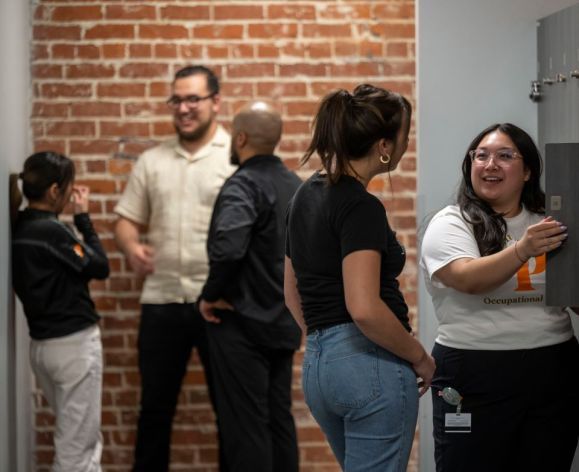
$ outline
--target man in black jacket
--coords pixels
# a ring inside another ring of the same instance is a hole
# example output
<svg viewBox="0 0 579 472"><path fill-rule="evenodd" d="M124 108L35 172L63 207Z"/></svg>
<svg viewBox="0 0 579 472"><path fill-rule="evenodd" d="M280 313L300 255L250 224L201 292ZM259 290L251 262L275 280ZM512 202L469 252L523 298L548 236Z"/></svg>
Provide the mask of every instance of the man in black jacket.
<svg viewBox="0 0 579 472"><path fill-rule="evenodd" d="M215 393L226 463L231 472L294 472L298 470L298 456L295 426L291 411L291 387L293 354L300 344L300 330L284 304L283 283L285 226L286 207L301 182L273 153L281 137L282 121L278 112L264 102L251 102L233 118L231 162L240 166L221 189L214 208L207 244L210 266L209 276L201 294L200 311L208 323L207 330Z"/></svg>

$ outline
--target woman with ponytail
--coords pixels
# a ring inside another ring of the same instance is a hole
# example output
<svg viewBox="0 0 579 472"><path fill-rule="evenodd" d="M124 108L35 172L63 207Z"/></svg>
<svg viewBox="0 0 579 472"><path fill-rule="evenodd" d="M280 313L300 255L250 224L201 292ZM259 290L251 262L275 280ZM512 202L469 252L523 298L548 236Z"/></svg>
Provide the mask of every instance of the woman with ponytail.
<svg viewBox="0 0 579 472"><path fill-rule="evenodd" d="M99 316L90 297L88 284L91 279L105 279L109 273L108 261L88 214L88 187L74 185L75 170L73 162L69 158L53 152L40 152L30 156L25 162L23 172L11 178L11 201L13 221L12 256L14 289L22 303L31 335L30 359L37 381L56 416L54 436L55 455L52 470L60 472L99 472L102 443L100 431L102 368L102 348L98 324ZM80 240L68 226L59 221L58 215L72 202L75 227L82 236ZM21 200L16 177L22 179L22 191L28 202L26 210L18 211Z"/></svg>
<svg viewBox="0 0 579 472"><path fill-rule="evenodd" d="M360 85L351 93L342 89L324 97L315 119L313 139L303 159L306 163L315 153L320 157L323 169L317 172L298 189L288 211L285 274L286 305L307 335L302 381L306 401L313 415L323 430L340 465L345 471L386 472L401 472L406 470L415 431L419 395L428 389L434 370L434 360L411 333L407 307L397 279L405 263L405 253L389 224L383 204L367 191L368 182L375 176L395 170L407 148L411 117L411 104L399 94L370 85Z"/></svg>

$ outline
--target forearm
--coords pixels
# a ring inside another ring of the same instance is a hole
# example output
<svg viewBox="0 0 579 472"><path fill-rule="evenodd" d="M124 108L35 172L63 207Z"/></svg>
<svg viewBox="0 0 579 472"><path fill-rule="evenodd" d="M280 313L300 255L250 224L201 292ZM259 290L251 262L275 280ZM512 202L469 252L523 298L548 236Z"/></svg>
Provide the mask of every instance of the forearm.
<svg viewBox="0 0 579 472"><path fill-rule="evenodd" d="M471 258L460 259L452 262L435 273L434 276L446 285L464 293L475 294L488 292L497 288L507 282L521 267L524 263L517 254L514 244L499 252L488 256L470 259Z"/></svg>
<svg viewBox="0 0 579 472"><path fill-rule="evenodd" d="M307 332L307 328L302 309L301 298L298 291L296 278L291 261L288 257L285 258L284 279L284 290L285 304L298 325L305 334Z"/></svg>
<svg viewBox="0 0 579 472"><path fill-rule="evenodd" d="M206 282L202 291L201 298L207 301L213 302L224 297L224 294L230 282L238 273L241 261L219 261L219 262L210 262L210 271Z"/></svg>
<svg viewBox="0 0 579 472"><path fill-rule="evenodd" d="M392 353L412 364L418 364L427 354L420 342L407 331L386 304L380 299L375 299L367 301L367 306L351 314L354 321L363 334L375 343Z"/></svg>
<svg viewBox="0 0 579 472"><path fill-rule="evenodd" d="M140 243L140 239L142 228L140 225L124 218L120 217L116 224L114 234L116 243L120 250L125 254L127 254L132 246Z"/></svg>
<svg viewBox="0 0 579 472"><path fill-rule="evenodd" d="M83 267L82 272L88 278L104 279L108 277L110 269L107 256L102 246L99 238L93 226L88 213L79 213L74 215L74 221L75 225L83 237L85 247L87 248L86 263Z"/></svg>

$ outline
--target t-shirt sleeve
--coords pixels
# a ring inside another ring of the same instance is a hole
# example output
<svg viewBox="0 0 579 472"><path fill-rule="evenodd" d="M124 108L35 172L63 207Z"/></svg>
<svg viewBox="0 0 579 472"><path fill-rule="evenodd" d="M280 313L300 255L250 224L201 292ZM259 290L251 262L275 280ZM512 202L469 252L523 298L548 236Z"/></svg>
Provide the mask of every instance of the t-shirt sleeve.
<svg viewBox="0 0 579 472"><path fill-rule="evenodd" d="M337 215L336 224L340 240L341 254L342 259L351 253L360 250L370 250L385 251L387 243L387 230L388 226L384 207L377 199L370 197L368 198L360 198L348 203Z"/></svg>
<svg viewBox="0 0 579 472"><path fill-rule="evenodd" d="M423 238L421 252L421 265L425 270L431 281L434 273L451 262L458 259L465 258L477 258L481 256L471 227L462 217L458 208L453 210L443 211L436 215L429 224Z"/></svg>
<svg viewBox="0 0 579 472"><path fill-rule="evenodd" d="M145 159L141 156L134 166L124 192L114 210L119 215L139 224L148 224L150 212L150 208L147 189L147 183Z"/></svg>

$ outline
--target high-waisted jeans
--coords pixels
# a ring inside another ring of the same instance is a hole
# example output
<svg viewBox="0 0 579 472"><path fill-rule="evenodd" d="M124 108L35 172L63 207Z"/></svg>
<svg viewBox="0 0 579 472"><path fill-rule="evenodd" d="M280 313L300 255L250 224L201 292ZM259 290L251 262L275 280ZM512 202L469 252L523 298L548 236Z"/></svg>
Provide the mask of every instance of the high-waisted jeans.
<svg viewBox="0 0 579 472"><path fill-rule="evenodd" d="M307 337L302 380L306 403L325 434L334 453L343 470L350 472L402 472L406 470L416 426L418 407L418 393L416 375L408 363L380 347L363 335L354 323L347 323L316 331Z"/></svg>

